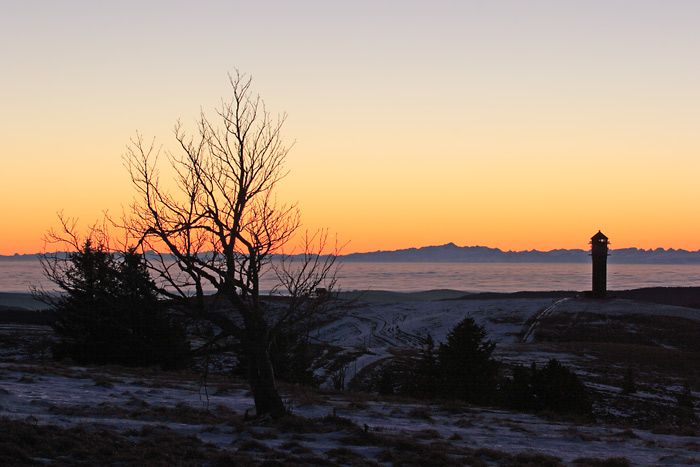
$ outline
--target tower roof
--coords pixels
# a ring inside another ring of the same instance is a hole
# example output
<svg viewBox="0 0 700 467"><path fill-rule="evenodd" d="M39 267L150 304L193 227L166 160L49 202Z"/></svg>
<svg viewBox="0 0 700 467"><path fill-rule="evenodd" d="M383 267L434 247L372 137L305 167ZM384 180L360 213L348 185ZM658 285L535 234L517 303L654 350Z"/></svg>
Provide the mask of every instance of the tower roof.
<svg viewBox="0 0 700 467"><path fill-rule="evenodd" d="M593 241L608 240L608 236L607 238L600 230L590 239Z"/></svg>

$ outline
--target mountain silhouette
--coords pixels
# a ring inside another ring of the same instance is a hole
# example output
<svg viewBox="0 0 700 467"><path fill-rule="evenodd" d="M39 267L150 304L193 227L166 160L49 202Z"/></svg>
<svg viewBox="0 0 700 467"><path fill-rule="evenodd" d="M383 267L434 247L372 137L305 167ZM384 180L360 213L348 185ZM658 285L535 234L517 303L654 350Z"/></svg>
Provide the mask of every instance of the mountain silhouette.
<svg viewBox="0 0 700 467"><path fill-rule="evenodd" d="M491 263L590 263L589 251L581 249L558 249L547 251L530 250L526 251L504 251L500 249L481 246L472 246L460 247L451 242L444 245L404 249L389 251L380 251L343 255L339 259L344 262L456 262ZM692 251L671 249L667 250L660 248L647 250L634 248L610 250L609 264L700 264L700 251Z"/></svg>

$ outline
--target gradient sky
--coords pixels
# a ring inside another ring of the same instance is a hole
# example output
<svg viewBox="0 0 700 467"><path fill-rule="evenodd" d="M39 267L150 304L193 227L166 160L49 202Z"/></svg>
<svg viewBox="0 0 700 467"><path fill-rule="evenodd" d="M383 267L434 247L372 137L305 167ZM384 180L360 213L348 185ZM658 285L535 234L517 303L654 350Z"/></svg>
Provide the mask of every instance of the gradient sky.
<svg viewBox="0 0 700 467"><path fill-rule="evenodd" d="M2 159L0 254L31 253L43 249L42 235L57 224L56 212L62 210L85 225L100 219L103 209L117 215L134 195L120 157L136 131L174 148L172 128L179 117L188 126L201 109L212 110L229 91L227 72L238 69L253 76L255 89L273 112L288 112L284 138L295 144L286 164L291 173L280 186L279 198L299 204L305 229L326 227L346 245L344 253L446 244L495 246L504 250L586 248L588 239L601 228L614 247L700 249L700 2L667 0L355 1L119 1L5 1L0 18L2 69L0 76L0 152Z"/></svg>

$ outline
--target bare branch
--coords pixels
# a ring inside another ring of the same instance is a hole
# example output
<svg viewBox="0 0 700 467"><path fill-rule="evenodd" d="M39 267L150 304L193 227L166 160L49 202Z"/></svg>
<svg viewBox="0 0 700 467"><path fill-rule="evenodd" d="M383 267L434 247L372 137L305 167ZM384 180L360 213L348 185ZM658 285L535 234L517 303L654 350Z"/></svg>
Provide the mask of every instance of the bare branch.
<svg viewBox="0 0 700 467"><path fill-rule="evenodd" d="M136 192L130 215L124 218L124 226L140 248L157 252L147 255L150 270L157 280L161 294L175 299L196 318L208 321L217 327L222 338L234 336L240 340L255 368L251 381L257 409L278 416L284 408L275 390L269 355L270 344L283 326L291 326L313 313L321 311L323 301L313 293L320 287L331 289L335 286L335 260L337 249L324 256L319 255L328 242L327 232L305 237L302 259L297 269L287 258L275 267L281 285L276 289L285 293L285 309L269 313L272 305L261 295L260 280L265 268L292 238L301 224L297 206L278 203L274 193L277 183L285 176L284 163L290 148L283 143L282 130L286 114L273 119L259 96L252 94L251 77L237 71L229 76L232 91L230 100L222 102L213 121L202 111L198 118L195 133L188 133L179 121L175 126L176 152L162 151L153 141L147 144L139 133L131 141L124 158ZM161 151L174 172L174 185L161 184L158 168ZM225 304L233 315L211 307L213 302ZM207 297L206 291L214 292L215 298ZM213 347L216 338L205 345Z"/></svg>

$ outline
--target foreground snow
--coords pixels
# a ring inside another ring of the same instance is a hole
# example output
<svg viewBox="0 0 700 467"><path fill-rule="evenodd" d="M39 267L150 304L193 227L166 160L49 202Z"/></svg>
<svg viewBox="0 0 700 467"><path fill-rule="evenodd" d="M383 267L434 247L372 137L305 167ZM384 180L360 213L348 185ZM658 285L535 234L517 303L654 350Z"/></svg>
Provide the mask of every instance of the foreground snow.
<svg viewBox="0 0 700 467"><path fill-rule="evenodd" d="M316 396L316 402L302 406L293 399L288 400L293 413L304 417L319 418L332 414L350 419L372 433L410 438L416 442L447 440L452 444L475 448L489 448L512 453L533 452L555 455L567 463L582 457L606 458L623 457L638 465L665 464L673 465L697 462L699 443L696 437L661 435L641 430L632 430L549 421L536 416L483 408L466 408L461 410L437 405L403 404L395 402L363 401L337 394ZM253 410L253 402L246 389L213 385L208 388L208 397L200 384L174 376L155 375L151 377L121 375L76 367L48 371L37 364L20 367L7 363L1 365L2 379L0 394L0 410L4 417L67 426L78 424L114 428L118 430L137 429L147 424L160 423L182 434L191 434L225 449L234 449L244 441L252 439L252 433L269 431L269 427L252 427L243 432L223 423L214 426L206 424L132 419L108 414L112 412L139 407L143 413L163 413L159 408L198 408L224 406L240 414ZM345 446L342 440L348 433L338 432L295 441L321 456L330 449ZM288 433L257 437L258 441L278 450L294 436ZM374 457L379 449L369 446L357 446L365 456Z"/></svg>

